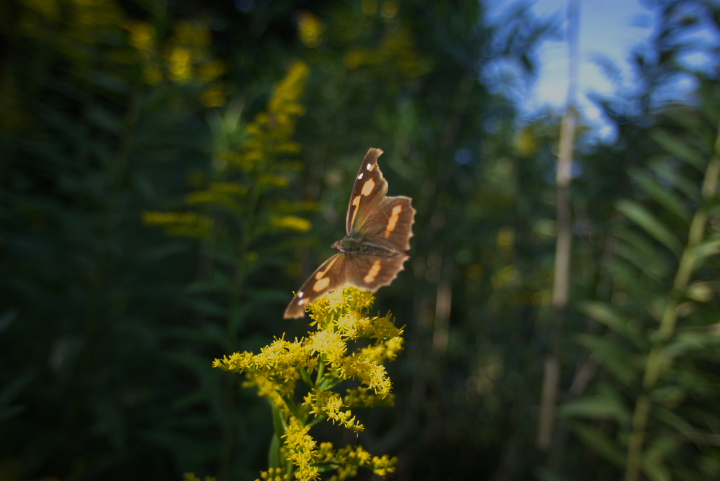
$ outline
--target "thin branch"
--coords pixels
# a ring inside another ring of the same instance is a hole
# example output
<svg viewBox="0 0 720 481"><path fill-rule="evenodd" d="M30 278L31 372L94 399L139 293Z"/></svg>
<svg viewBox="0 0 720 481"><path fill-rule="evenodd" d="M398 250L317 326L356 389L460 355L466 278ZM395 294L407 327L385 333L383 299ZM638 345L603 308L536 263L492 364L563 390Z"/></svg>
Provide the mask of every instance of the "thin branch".
<svg viewBox="0 0 720 481"><path fill-rule="evenodd" d="M536 443L538 449L545 451L551 446L555 421L555 410L561 376L560 371L561 337L569 296L572 237L572 227L570 195L571 174L577 117L575 102L577 86L578 58L578 37L580 4L579 0L568 0L568 30L569 80L567 101L560 133L558 166L556 175L557 189L557 237L553 293L553 310L554 316L551 335L552 340L550 353L546 360L542 395L541 400L538 433Z"/></svg>

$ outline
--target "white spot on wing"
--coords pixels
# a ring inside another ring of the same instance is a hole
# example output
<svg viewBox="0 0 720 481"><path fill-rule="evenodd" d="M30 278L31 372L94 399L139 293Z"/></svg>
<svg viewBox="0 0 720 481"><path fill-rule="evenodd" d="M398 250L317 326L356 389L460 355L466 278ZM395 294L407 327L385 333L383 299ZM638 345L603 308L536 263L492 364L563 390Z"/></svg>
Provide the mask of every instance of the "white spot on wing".
<svg viewBox="0 0 720 481"><path fill-rule="evenodd" d="M358 176L357 178L360 179L362 179L364 174L364 173L361 172Z"/></svg>
<svg viewBox="0 0 720 481"><path fill-rule="evenodd" d="M302 298L304 294L301 290L300 292L297 293L297 297L300 298Z"/></svg>
<svg viewBox="0 0 720 481"><path fill-rule="evenodd" d="M371 163L368 163L366 166L366 170L371 171L372 169L373 168Z"/></svg>

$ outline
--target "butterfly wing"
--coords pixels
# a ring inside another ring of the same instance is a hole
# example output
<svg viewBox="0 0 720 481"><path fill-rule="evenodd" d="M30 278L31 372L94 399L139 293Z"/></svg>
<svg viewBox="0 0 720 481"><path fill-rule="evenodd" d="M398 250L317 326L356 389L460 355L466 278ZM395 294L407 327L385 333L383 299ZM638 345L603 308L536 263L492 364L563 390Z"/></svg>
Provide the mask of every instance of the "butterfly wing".
<svg viewBox="0 0 720 481"><path fill-rule="evenodd" d="M309 278L301 287L287 307L284 314L284 318L296 318L304 316L305 309L309 303L326 293L329 290L341 288L346 282L346 266L347 256L340 254L336 254L323 263Z"/></svg>
<svg viewBox="0 0 720 481"><path fill-rule="evenodd" d="M346 282L370 291L374 291L383 286L391 284L403 267L404 262L410 257L402 254L398 254L391 257L385 256L361 255L363 256L348 256L346 271Z"/></svg>
<svg viewBox="0 0 720 481"><path fill-rule="evenodd" d="M416 211L412 206L410 197L396 196L394 197L384 197L373 211L369 213L362 226L359 226L359 232L369 246L382 248L406 255L410 248L410 239L413 235L412 228Z"/></svg>
<svg viewBox="0 0 720 481"><path fill-rule="evenodd" d="M378 160L383 151L377 148L370 148L367 153L362 163L354 184L348 208L346 220L346 232L348 236L359 230L367 222L368 218L375 208L384 198L388 188L387 182L384 178L378 164Z"/></svg>

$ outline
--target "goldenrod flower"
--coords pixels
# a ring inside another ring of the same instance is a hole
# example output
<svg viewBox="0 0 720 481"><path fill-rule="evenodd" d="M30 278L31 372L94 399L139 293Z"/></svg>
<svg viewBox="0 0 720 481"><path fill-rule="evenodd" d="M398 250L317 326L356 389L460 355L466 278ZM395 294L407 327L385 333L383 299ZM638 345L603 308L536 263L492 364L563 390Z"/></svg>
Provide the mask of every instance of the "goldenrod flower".
<svg viewBox="0 0 720 481"><path fill-rule="evenodd" d="M373 457L361 447L349 447L335 451L330 443L322 443L319 450L310 430L313 425L326 419L354 432L363 431L364 427L351 408L358 406L392 405L391 383L383 363L395 358L402 347L402 330L395 327L389 317L371 317L366 314L373 301L373 294L351 287L322 297L310 305L316 329L303 339L290 341L283 338L277 339L257 353L237 353L215 361L214 366L227 370L242 373L246 376L246 386L256 386L259 395L268 399L283 418L285 429L283 435L286 458L292 462L296 479L319 479L319 466L337 468L335 479L344 479L357 473L358 467L364 467L383 475L391 471L397 459ZM349 378L360 382L360 386L347 390L344 397L332 389ZM301 380L311 388L300 404L296 403L296 383ZM356 340L370 339L370 344L358 348Z"/></svg>

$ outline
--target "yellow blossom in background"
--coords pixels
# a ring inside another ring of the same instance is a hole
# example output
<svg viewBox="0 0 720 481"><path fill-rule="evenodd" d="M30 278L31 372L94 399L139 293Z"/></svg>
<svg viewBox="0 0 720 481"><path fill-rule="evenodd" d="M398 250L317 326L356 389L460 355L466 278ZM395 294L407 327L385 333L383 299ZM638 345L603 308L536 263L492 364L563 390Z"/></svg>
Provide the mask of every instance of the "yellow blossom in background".
<svg viewBox="0 0 720 481"><path fill-rule="evenodd" d="M344 62L347 68L352 70L367 67L382 69L384 76L396 72L402 77L408 79L418 77L427 73L429 67L414 46L410 30L401 26L391 31L383 38L379 47L372 49L356 49L349 52L345 55Z"/></svg>
<svg viewBox="0 0 720 481"><path fill-rule="evenodd" d="M325 30L325 26L318 16L306 10L303 10L298 13L297 18L299 38L307 47L314 48L319 46L322 42L322 36Z"/></svg>
<svg viewBox="0 0 720 481"><path fill-rule="evenodd" d="M301 150L301 146L290 139L295 131L295 124L297 117L305 113L305 109L299 101L300 96L304 90L306 78L309 74L309 67L304 62L296 62L290 68L287 74L275 87L268 103L267 111L258 113L253 120L244 129L248 137L241 151L224 157L230 165L240 168L246 171L253 171L258 165L262 165L277 156L297 153ZM276 176L268 175L263 178L263 182L282 187L286 185L286 180Z"/></svg>
<svg viewBox="0 0 720 481"><path fill-rule="evenodd" d="M496 238L498 247L502 249L508 250L513 248L515 243L515 231L513 227L507 226L503 226L498 232Z"/></svg>
<svg viewBox="0 0 720 481"><path fill-rule="evenodd" d="M390 19L396 16L398 12L400 5L397 0L385 0L382 4L381 10L381 14L385 19Z"/></svg>
<svg viewBox="0 0 720 481"><path fill-rule="evenodd" d="M192 78L192 61L191 52L187 49L183 47L176 47L172 49L168 58L169 78L173 81L179 83L188 83Z"/></svg>
<svg viewBox="0 0 720 481"><path fill-rule="evenodd" d="M282 230L291 230L302 233L307 232L311 229L311 223L307 219L291 215L285 215L287 216L275 217L270 220L270 226L275 229Z"/></svg>
<svg viewBox="0 0 720 481"><path fill-rule="evenodd" d="M144 212L142 216L143 224L153 226L163 226L169 235L202 238L206 237L214 227L214 223L211 218L195 213L150 212Z"/></svg>
<svg viewBox="0 0 720 481"><path fill-rule="evenodd" d="M298 154L303 147L291 139L295 129L295 120L306 110L299 102L309 70L304 63L294 63L284 78L275 86L266 111L260 113L243 129L238 117L240 111L230 106L217 115L216 138L220 139L213 161L214 171L208 176L194 176L194 190L187 195L185 203L188 207L208 212L207 217L216 219L218 229L196 230L196 234L204 232L208 239L212 236L246 235L255 238L259 235L281 231L307 232L311 226L310 221L291 214L300 210L308 210L308 203L275 202L258 204L258 200L264 194L274 190L287 189L291 183L287 173L302 167L296 162L284 160L284 156ZM195 55L202 53L211 39L207 31L189 24L182 24L173 38L177 41L171 57L170 78L179 83L194 80ZM130 39L138 46L147 46L155 35L141 24L129 24ZM169 213L162 222L167 232L187 235L187 219ZM206 105L219 105L224 102L224 94L212 88L205 91L203 98ZM222 72L224 68L220 63L205 63L207 74ZM161 225L151 216L144 219L146 224ZM249 214L252 209L257 209L259 205L266 207L266 211ZM249 267L255 264L248 259L242 265ZM239 258L246 258L246 253L239 253ZM171 228L174 219L180 224ZM208 183L208 177L219 181ZM313 210L317 210L317 203L312 203Z"/></svg>
<svg viewBox="0 0 720 481"><path fill-rule="evenodd" d="M376 15L378 8L378 4L377 0L362 0L361 5L361 9L364 15L369 16Z"/></svg>
<svg viewBox="0 0 720 481"><path fill-rule="evenodd" d="M255 481L289 481L292 479L290 474L283 472L282 468L270 468L266 471L261 471L261 478Z"/></svg>
<svg viewBox="0 0 720 481"><path fill-rule="evenodd" d="M155 29L148 23L134 21L136 22L126 22L125 27L129 33L129 44L139 51L148 54L154 49L156 42Z"/></svg>
<svg viewBox="0 0 720 481"><path fill-rule="evenodd" d="M520 280L520 274L517 268L512 265L508 265L492 276L492 285L494 290L500 290L507 289L513 286L517 286Z"/></svg>
<svg viewBox="0 0 720 481"><path fill-rule="evenodd" d="M156 85L167 82L183 85L190 84L201 85L205 88L200 98L203 105L208 108L222 107L227 102L226 87L219 79L226 73L226 66L224 62L215 57L211 49L211 37L207 22L202 21L188 22L177 22L172 35L160 40L154 26L146 22L134 21L126 21L122 23L128 34L128 42L138 53L143 69L143 78L149 85Z"/></svg>
<svg viewBox="0 0 720 481"><path fill-rule="evenodd" d="M202 479L193 473L185 473L183 476L183 481L216 481L215 477L206 476Z"/></svg>

